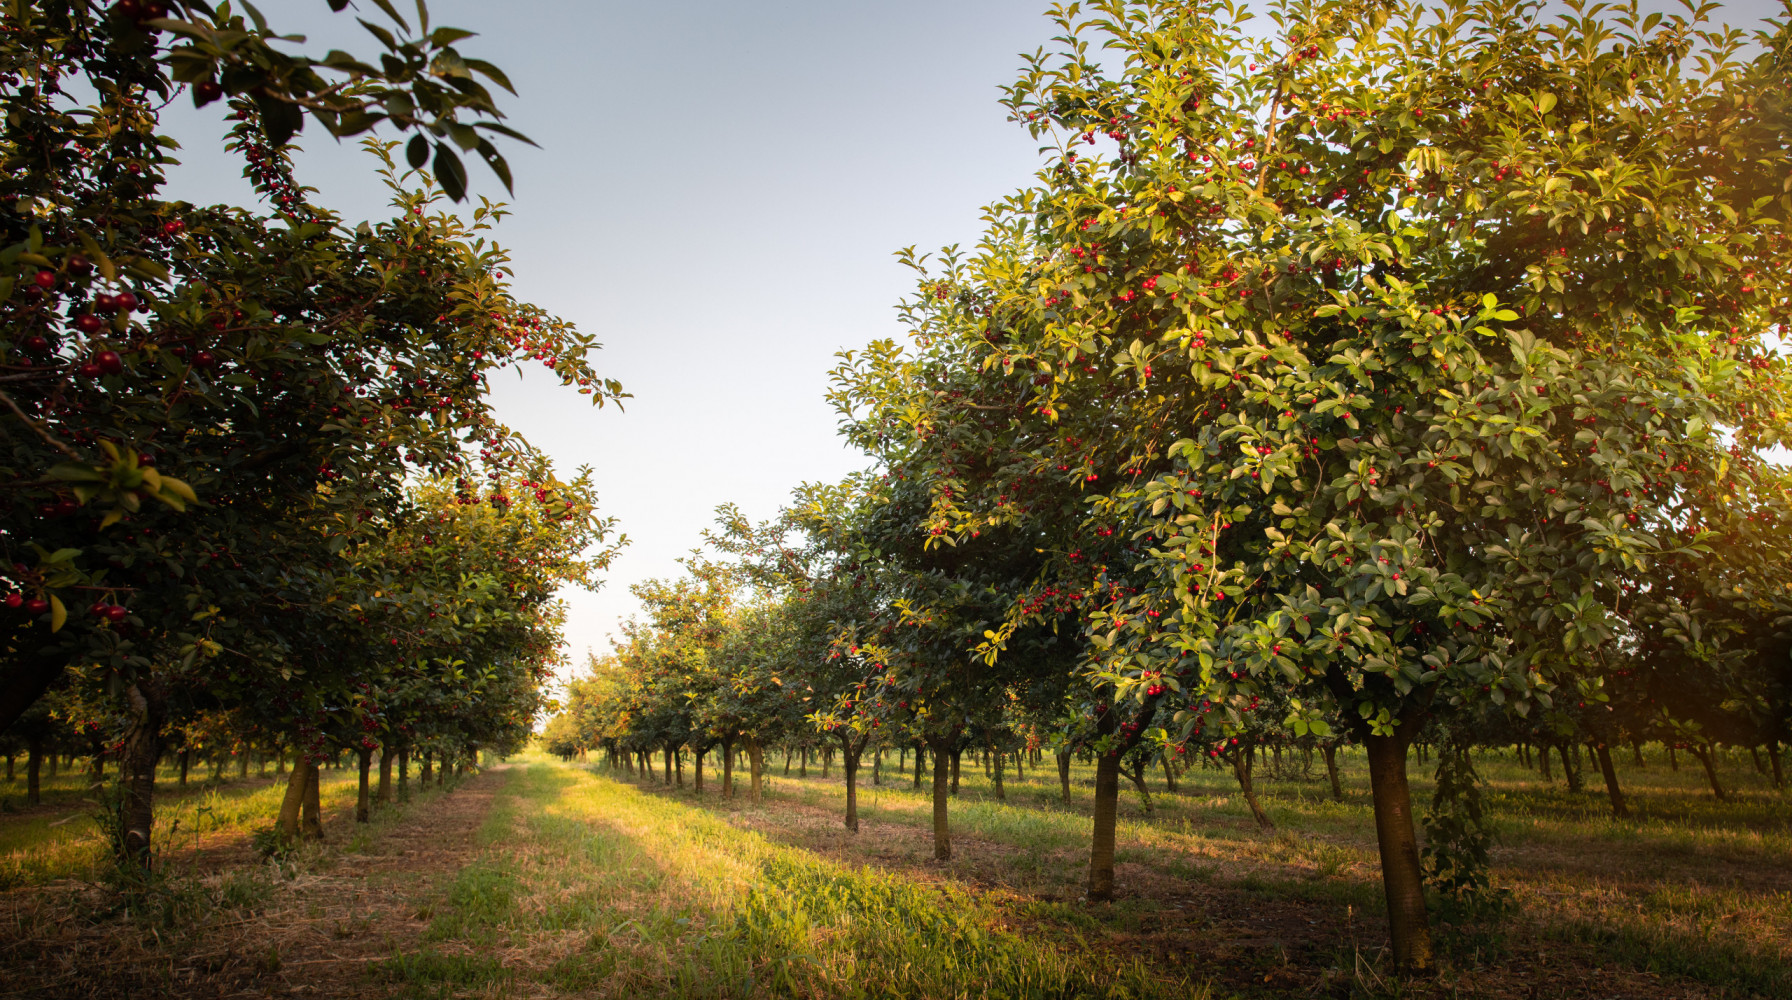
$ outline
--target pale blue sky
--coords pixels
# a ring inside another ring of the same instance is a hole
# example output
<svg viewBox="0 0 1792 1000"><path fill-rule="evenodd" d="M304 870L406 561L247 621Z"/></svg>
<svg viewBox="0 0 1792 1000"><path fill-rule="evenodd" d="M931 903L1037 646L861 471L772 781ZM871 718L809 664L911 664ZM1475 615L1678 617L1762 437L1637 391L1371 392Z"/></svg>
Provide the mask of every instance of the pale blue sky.
<svg viewBox="0 0 1792 1000"><path fill-rule="evenodd" d="M834 351L900 332L892 308L909 284L890 254L899 247L975 241L981 206L1029 180L1038 145L1003 117L997 87L1012 80L1018 57L1051 37L1040 0L711 2L674 0L627 4L508 0L503 4L436 1L432 20L480 32L459 48L503 67L521 95L504 101L513 124L543 148L507 145L517 188L498 238L514 253L518 294L572 320L606 344L595 363L634 394L625 411L591 409L585 399L535 374L494 378L499 414L568 470L584 462L596 467L604 512L617 516L632 541L598 594L571 594L570 652L604 648L617 620L634 609L628 583L678 572L673 560L696 544L717 503L736 500L752 517L770 517L802 480L838 478L860 462L842 447L823 395ZM195 112L184 98L169 108L169 126L186 146L169 193L197 202L246 201L252 196L220 144L222 104ZM310 129L299 177L351 220L384 214L384 194L363 153ZM309 34L311 51L338 45L371 57L376 47L346 15L331 15L324 0L284 0L260 5L277 30ZM500 197L503 189L481 164L468 163L475 192Z"/></svg>
<svg viewBox="0 0 1792 1000"><path fill-rule="evenodd" d="M1052 37L1044 0L824 0L596 2L436 0L432 20L481 33L459 47L506 70L521 95L504 101L511 123L543 148L506 144L517 187L498 239L515 255L517 293L597 335L606 345L595 364L636 396L624 411L598 410L541 375L497 377L493 391L500 415L568 470L594 465L604 508L633 540L598 594L571 593L570 654L604 648L618 620L635 610L629 583L679 571L673 560L699 542L717 504L735 500L754 518L770 517L800 481L838 478L861 462L842 448L823 396L834 351L899 333L892 309L910 282L891 254L901 246L975 242L982 206L1030 180L1038 147L997 105L998 87L1012 80L1020 58ZM236 161L221 151L221 104L196 112L182 99L168 109L169 128L187 145L169 193L201 203L252 199ZM385 195L364 154L311 130L301 137L300 179L351 220L384 214ZM311 35L310 52L338 46L371 57L376 45L347 15L331 15L324 0L263 0L276 29ZM1756 0L1726 8L1733 23L1749 22L1779 5ZM475 194L504 195L483 165L469 163Z"/></svg>

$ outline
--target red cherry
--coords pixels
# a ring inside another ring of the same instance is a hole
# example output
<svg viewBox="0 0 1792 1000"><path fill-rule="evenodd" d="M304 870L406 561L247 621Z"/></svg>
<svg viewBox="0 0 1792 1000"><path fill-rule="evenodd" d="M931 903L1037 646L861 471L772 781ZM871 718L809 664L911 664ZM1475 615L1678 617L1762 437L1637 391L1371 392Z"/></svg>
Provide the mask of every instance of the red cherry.
<svg viewBox="0 0 1792 1000"><path fill-rule="evenodd" d="M213 81L204 81L195 85L194 90L196 106L203 106L217 100L223 96L224 88L219 84Z"/></svg>
<svg viewBox="0 0 1792 1000"><path fill-rule="evenodd" d="M172 236L181 232L185 227L184 222L177 220L171 220L164 223L161 229L163 234L167 236Z"/></svg>
<svg viewBox="0 0 1792 1000"><path fill-rule="evenodd" d="M79 366L78 371L82 377L91 379L101 377L102 371L99 365L90 361Z"/></svg>
<svg viewBox="0 0 1792 1000"><path fill-rule="evenodd" d="M128 609L122 606L113 605L105 610L105 615L112 623L121 623L125 621L129 614Z"/></svg>
<svg viewBox="0 0 1792 1000"><path fill-rule="evenodd" d="M100 351L94 358L95 363L105 372L109 374L120 374L123 370L122 358L114 351Z"/></svg>
<svg viewBox="0 0 1792 1000"><path fill-rule="evenodd" d="M47 290L53 287L56 283L57 278L54 272L46 270L39 270L34 277L34 282L39 288Z"/></svg>
<svg viewBox="0 0 1792 1000"><path fill-rule="evenodd" d="M109 314L117 311L117 304L115 299L110 293L100 293L94 297L94 308L100 312Z"/></svg>
<svg viewBox="0 0 1792 1000"><path fill-rule="evenodd" d="M113 300L118 310L127 314L135 310L138 306L138 299L134 294L128 291L123 291L114 296Z"/></svg>
<svg viewBox="0 0 1792 1000"><path fill-rule="evenodd" d="M33 335L25 339L24 345L27 350L36 353L43 353L49 349L49 343L47 339L41 335Z"/></svg>
<svg viewBox="0 0 1792 1000"><path fill-rule="evenodd" d="M193 363L197 367L203 369L209 369L213 367L217 364L217 359L211 352L202 350L195 354Z"/></svg>
<svg viewBox="0 0 1792 1000"><path fill-rule="evenodd" d="M29 614L36 615L41 614L48 610L50 605L47 601L41 598L33 598L26 602L25 608Z"/></svg>
<svg viewBox="0 0 1792 1000"><path fill-rule="evenodd" d="M75 318L74 322L77 329L86 334L94 334L105 328L106 323L99 316L91 314L81 314Z"/></svg>
<svg viewBox="0 0 1792 1000"><path fill-rule="evenodd" d="M23 597L16 593L6 595L5 603L8 608L16 609L22 606L24 602Z"/></svg>

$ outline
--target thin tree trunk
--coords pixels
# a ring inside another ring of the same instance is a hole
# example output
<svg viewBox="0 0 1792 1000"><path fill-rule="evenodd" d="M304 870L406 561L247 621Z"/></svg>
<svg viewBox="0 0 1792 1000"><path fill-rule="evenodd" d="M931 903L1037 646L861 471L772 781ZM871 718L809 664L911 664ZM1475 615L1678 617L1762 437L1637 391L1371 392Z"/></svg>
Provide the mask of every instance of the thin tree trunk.
<svg viewBox="0 0 1792 1000"><path fill-rule="evenodd" d="M1643 754L1641 741L1635 740L1631 740L1631 746L1633 753L1633 763L1637 768L1642 769L1648 767Z"/></svg>
<svg viewBox="0 0 1792 1000"><path fill-rule="evenodd" d="M1671 771L1678 772L1678 765L1676 748L1670 744L1668 751Z"/></svg>
<svg viewBox="0 0 1792 1000"><path fill-rule="evenodd" d="M881 786L881 762L883 751L880 746L874 753L873 780L874 786Z"/></svg>
<svg viewBox="0 0 1792 1000"><path fill-rule="evenodd" d="M320 792L320 770L316 764L312 764L308 769L301 811L300 822L302 835L305 839L318 840L324 839L321 823Z"/></svg>
<svg viewBox="0 0 1792 1000"><path fill-rule="evenodd" d="M669 746L664 749L664 784L669 787L673 786L674 756L674 750Z"/></svg>
<svg viewBox="0 0 1792 1000"><path fill-rule="evenodd" d="M1334 802L1343 802L1343 796L1337 759L1337 747L1328 744L1321 746L1321 752L1326 765Z"/></svg>
<svg viewBox="0 0 1792 1000"><path fill-rule="evenodd" d="M750 773L751 785L751 800L756 803L763 801L764 791L764 758L763 751L757 739L752 739L747 742L747 756Z"/></svg>
<svg viewBox="0 0 1792 1000"><path fill-rule="evenodd" d="M1162 755L1161 760L1166 782L1167 792L1173 794L1177 791L1177 783L1174 765L1168 752Z"/></svg>
<svg viewBox="0 0 1792 1000"><path fill-rule="evenodd" d="M1608 746L1603 743L1597 743L1595 751L1597 760L1604 778L1615 819L1629 816L1628 808L1621 790Z"/></svg>
<svg viewBox="0 0 1792 1000"><path fill-rule="evenodd" d="M43 742L40 738L32 740L28 743L27 758L27 805L32 806L41 805L41 776L43 757Z"/></svg>
<svg viewBox="0 0 1792 1000"><path fill-rule="evenodd" d="M422 762L420 770L420 785L425 788L430 784L433 776L434 760L433 752L426 751L422 756Z"/></svg>
<svg viewBox="0 0 1792 1000"><path fill-rule="evenodd" d="M947 758L949 753L948 742L944 737L927 741L933 753L933 829L936 860L949 860L952 856L948 818L950 786L950 770Z"/></svg>
<svg viewBox="0 0 1792 1000"><path fill-rule="evenodd" d="M1092 901L1110 901L1113 897L1115 877L1114 870L1115 838L1120 766L1119 752L1109 751L1097 758L1096 767L1091 858L1086 891L1087 898Z"/></svg>
<svg viewBox="0 0 1792 1000"><path fill-rule="evenodd" d="M1563 742L1556 745L1570 794L1578 794L1583 791L1580 773L1576 761L1570 754L1570 748L1573 744L1569 742Z"/></svg>
<svg viewBox="0 0 1792 1000"><path fill-rule="evenodd" d="M920 791L924 769L924 747L922 743L917 743L915 750L915 761L913 775L913 790Z"/></svg>
<svg viewBox="0 0 1792 1000"><path fill-rule="evenodd" d="M1695 755L1702 765L1714 795L1719 801L1725 801L1727 796L1718 779L1715 769L1713 757L1712 746L1708 744L1701 746L1696 745L1688 748Z"/></svg>
<svg viewBox="0 0 1792 1000"><path fill-rule="evenodd" d="M1005 754L996 751L992 746L988 755L991 760L992 768L991 776L995 795L998 801L1005 801L1005 790L1003 780L1004 776L1003 771Z"/></svg>
<svg viewBox="0 0 1792 1000"><path fill-rule="evenodd" d="M289 843L296 841L300 835L300 818L308 777L308 769L312 766L304 753L300 752L297 756L288 778L287 788L277 817L277 828L282 838Z"/></svg>
<svg viewBox="0 0 1792 1000"><path fill-rule="evenodd" d="M1071 801L1070 767L1072 756L1069 750L1056 752L1056 757L1061 787L1063 802L1068 805Z"/></svg>
<svg viewBox="0 0 1792 1000"><path fill-rule="evenodd" d="M371 786L370 779L372 763L372 749L364 746L358 749L358 782L357 801L355 811L355 822L362 824L370 822L371 814Z"/></svg>
<svg viewBox="0 0 1792 1000"><path fill-rule="evenodd" d="M960 768L962 753L962 747L950 751L950 795L957 796L959 789Z"/></svg>
<svg viewBox="0 0 1792 1000"><path fill-rule="evenodd" d="M1771 768L1772 778L1776 789L1783 790L1785 786L1782 767L1780 744L1776 741L1767 743L1767 750Z"/></svg>
<svg viewBox="0 0 1792 1000"><path fill-rule="evenodd" d="M723 774L722 797L732 799L734 791L732 779L733 765L732 739L722 740L723 760Z"/></svg>
<svg viewBox="0 0 1792 1000"><path fill-rule="evenodd" d="M121 846L127 862L133 862L141 869L148 870L151 862L151 838L156 765L161 753L161 729L164 721L165 707L159 689L152 680L132 685L127 689L127 700L135 716L127 733L121 757L121 775L124 785L124 842ZM32 776L35 785L35 769Z"/></svg>
<svg viewBox="0 0 1792 1000"><path fill-rule="evenodd" d="M178 759L179 772L178 777L178 787L184 790L188 783L191 754L190 749L184 748L179 752Z"/></svg>
<svg viewBox="0 0 1792 1000"><path fill-rule="evenodd" d="M783 776L789 777L793 753L791 748L786 745L783 766Z"/></svg>
<svg viewBox="0 0 1792 1000"><path fill-rule="evenodd" d="M1154 805L1147 785L1144 778L1147 762L1140 760L1131 770L1122 770L1132 782L1141 797L1143 810L1146 816L1154 815Z"/></svg>
<svg viewBox="0 0 1792 1000"><path fill-rule="evenodd" d="M398 799L401 803L409 801L409 771L410 753L408 747L399 751L398 758Z"/></svg>
<svg viewBox="0 0 1792 1000"><path fill-rule="evenodd" d="M1363 738L1368 758L1374 810L1395 965L1406 970L1427 970L1433 960L1418 848L1414 829L1406 766L1406 746L1402 737L1370 735Z"/></svg>
<svg viewBox="0 0 1792 1000"><path fill-rule="evenodd" d="M694 770L693 783L694 794L700 797L703 793L703 760L708 748L696 748L693 752L693 766Z"/></svg>
<svg viewBox="0 0 1792 1000"><path fill-rule="evenodd" d="M1024 753L1018 749L1015 753L1015 767L1016 773L1015 777L1017 782L1025 783L1024 770Z"/></svg>
<svg viewBox="0 0 1792 1000"><path fill-rule="evenodd" d="M861 742L856 748L850 736L842 739L842 765L846 796L844 826L850 831L856 834L859 830L859 824L857 802L857 777L863 745Z"/></svg>
<svg viewBox="0 0 1792 1000"><path fill-rule="evenodd" d="M1235 750L1231 756L1235 777L1255 820L1262 831L1269 832L1275 829L1273 822L1263 808L1255 794L1253 776L1253 757L1248 747L1243 750Z"/></svg>
<svg viewBox="0 0 1792 1000"><path fill-rule="evenodd" d="M394 754L390 744L383 744L380 749L379 764L379 774L376 801L382 804L389 804L392 800L392 771Z"/></svg>
<svg viewBox="0 0 1792 1000"><path fill-rule="evenodd" d="M1546 781L1553 782L1550 762L1551 758L1549 744L1545 743L1538 745L1536 754L1538 762L1540 775Z"/></svg>

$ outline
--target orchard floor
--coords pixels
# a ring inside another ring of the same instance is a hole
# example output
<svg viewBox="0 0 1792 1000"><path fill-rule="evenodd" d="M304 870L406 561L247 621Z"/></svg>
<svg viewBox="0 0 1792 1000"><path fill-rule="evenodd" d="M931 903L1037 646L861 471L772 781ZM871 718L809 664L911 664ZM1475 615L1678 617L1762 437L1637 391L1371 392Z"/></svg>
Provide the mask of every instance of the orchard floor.
<svg viewBox="0 0 1792 1000"><path fill-rule="evenodd" d="M1277 833L1258 832L1225 773L1195 769L1172 795L1155 774L1151 815L1130 787L1123 792L1116 902L1082 903L1091 773L1079 766L1069 806L1050 768L1005 782L1005 801L967 754L952 809L954 860L932 860L929 800L891 767L862 773L860 832L840 827L840 775L785 776L777 759L762 802L721 798L713 765L706 792L531 754L384 811L359 830L348 820L348 774L326 774L327 842L276 862L258 859L250 834L277 789L268 780L206 790L210 807L176 799L170 812L190 823L163 858L164 881L129 907L101 876L97 840L67 831L92 824L74 811L0 814L0 998L229 997L1278 997L1699 998L1792 997L1792 804L1735 758L1722 771L1731 801L1716 804L1694 767L1625 767L1634 819L1609 820L1602 790L1571 794L1505 758L1480 761L1501 826L1496 875L1511 898L1503 920L1439 930L1440 974L1406 982L1385 973L1377 866L1360 760L1347 760L1343 803L1293 759L1279 780L1261 776ZM1421 812L1429 783L1414 780Z"/></svg>

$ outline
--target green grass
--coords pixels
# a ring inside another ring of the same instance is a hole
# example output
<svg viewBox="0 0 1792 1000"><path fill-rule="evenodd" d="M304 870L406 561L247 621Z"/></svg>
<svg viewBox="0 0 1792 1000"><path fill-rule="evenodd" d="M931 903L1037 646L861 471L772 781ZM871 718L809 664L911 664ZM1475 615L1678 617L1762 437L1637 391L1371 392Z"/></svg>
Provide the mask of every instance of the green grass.
<svg viewBox="0 0 1792 1000"><path fill-rule="evenodd" d="M1007 929L1006 914L951 883L929 884L879 869L838 864L739 828L710 812L581 770L535 758L522 765L480 834L491 850L459 873L443 893L426 936L439 956L500 951L515 958L508 971L544 985L601 995L687 997L818 996L837 997L1084 997L1149 998L1202 996L1202 988L1131 962L1063 948ZM393 961L381 971L419 989L456 981L472 966Z"/></svg>

